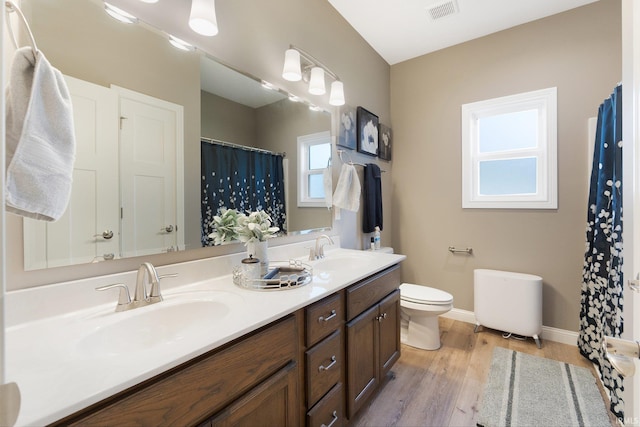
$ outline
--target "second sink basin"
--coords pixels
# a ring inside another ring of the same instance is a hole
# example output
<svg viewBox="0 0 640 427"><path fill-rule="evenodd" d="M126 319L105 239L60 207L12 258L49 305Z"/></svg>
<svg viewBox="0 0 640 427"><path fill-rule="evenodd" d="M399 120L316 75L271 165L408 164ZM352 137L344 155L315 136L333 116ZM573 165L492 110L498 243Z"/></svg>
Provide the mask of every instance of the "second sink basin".
<svg viewBox="0 0 640 427"><path fill-rule="evenodd" d="M78 354L92 357L111 356L145 350L163 344L178 341L195 328L211 327L214 322L218 322L229 314L230 308L226 303L212 299L182 299L178 298L124 312L109 314L118 319L109 323L102 323L78 341L75 349Z"/></svg>
<svg viewBox="0 0 640 427"><path fill-rule="evenodd" d="M336 253L327 255L327 257L319 260L314 261L311 263L315 271L321 272L326 271L335 271L348 270L364 266L372 262L371 259L365 255L355 254Z"/></svg>

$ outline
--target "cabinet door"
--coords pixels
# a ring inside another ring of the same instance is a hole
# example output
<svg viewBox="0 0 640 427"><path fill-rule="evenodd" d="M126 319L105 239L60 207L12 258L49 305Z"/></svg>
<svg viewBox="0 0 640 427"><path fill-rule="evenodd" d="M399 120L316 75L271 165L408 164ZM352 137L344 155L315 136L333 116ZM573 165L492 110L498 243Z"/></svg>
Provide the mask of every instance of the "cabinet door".
<svg viewBox="0 0 640 427"><path fill-rule="evenodd" d="M298 415L298 407L293 403L297 401L297 373L295 361L291 363L222 411L218 415L201 425L215 427L219 426L252 427L270 427L274 426L285 427L295 427L299 426Z"/></svg>
<svg viewBox="0 0 640 427"><path fill-rule="evenodd" d="M367 310L347 324L347 367L348 371L347 405L348 419L354 415L375 390L379 382L378 325L378 317L379 309L377 304Z"/></svg>
<svg viewBox="0 0 640 427"><path fill-rule="evenodd" d="M399 328L400 322L400 291L397 290L382 300L379 305L380 309L379 321L380 375L381 378L385 376L400 356L400 332Z"/></svg>

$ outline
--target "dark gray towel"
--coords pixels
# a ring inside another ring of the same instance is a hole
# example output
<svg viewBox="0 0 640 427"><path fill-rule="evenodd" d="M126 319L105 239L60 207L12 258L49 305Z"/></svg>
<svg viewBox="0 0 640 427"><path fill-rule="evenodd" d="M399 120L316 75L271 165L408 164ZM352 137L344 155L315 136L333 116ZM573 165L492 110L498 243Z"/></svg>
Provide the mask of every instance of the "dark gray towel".
<svg viewBox="0 0 640 427"><path fill-rule="evenodd" d="M382 231L383 225L382 194L381 193L381 169L375 164L369 163L365 165L364 172L363 197L363 232L367 233L374 232L377 225Z"/></svg>

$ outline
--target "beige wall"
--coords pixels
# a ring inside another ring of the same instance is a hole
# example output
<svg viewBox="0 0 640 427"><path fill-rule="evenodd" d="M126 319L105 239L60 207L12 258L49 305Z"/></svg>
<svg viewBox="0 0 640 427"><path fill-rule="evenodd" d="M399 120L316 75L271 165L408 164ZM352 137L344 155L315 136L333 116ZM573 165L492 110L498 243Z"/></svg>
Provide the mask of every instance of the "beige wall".
<svg viewBox="0 0 640 427"><path fill-rule="evenodd" d="M395 169L392 181L393 245L409 257L403 265L403 281L438 287L453 294L455 308L473 310L473 268L488 268L537 274L543 277L543 325L576 331L578 326L588 187L587 119L597 115L598 106L621 79L621 13L619 0L602 0L596 3L394 65L391 71L391 105L394 133L394 162L403 166ZM559 208L554 210L461 209L461 104L554 86L558 87L558 156ZM473 248L473 256L453 255L446 250L450 245Z"/></svg>
<svg viewBox="0 0 640 427"><path fill-rule="evenodd" d="M201 135L204 137L247 146L256 146L256 139L257 135L256 124L256 113L255 109L223 98L205 91L201 91Z"/></svg>

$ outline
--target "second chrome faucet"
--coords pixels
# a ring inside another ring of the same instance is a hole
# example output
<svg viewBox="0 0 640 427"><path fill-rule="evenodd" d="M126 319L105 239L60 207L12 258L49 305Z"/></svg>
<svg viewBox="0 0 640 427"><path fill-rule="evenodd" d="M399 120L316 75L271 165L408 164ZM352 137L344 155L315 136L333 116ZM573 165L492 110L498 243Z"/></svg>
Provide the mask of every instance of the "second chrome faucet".
<svg viewBox="0 0 640 427"><path fill-rule="evenodd" d="M323 234L316 238L315 243L315 247L309 248L310 250L309 260L315 260L324 258L324 246L328 243L330 244L334 244L334 243L331 237L325 234ZM322 239L327 239L327 243L325 243L321 244Z"/></svg>
<svg viewBox="0 0 640 427"><path fill-rule="evenodd" d="M128 287L122 283L108 285L96 288L96 290L101 291L116 288L120 290L118 302L116 308L116 312L129 310L159 302L163 300L160 289L160 279L168 277L174 277L178 274L170 274L159 276L154 266L150 262L145 262L140 265L137 274L133 301L131 299ZM147 281L150 285L149 293L147 293Z"/></svg>

